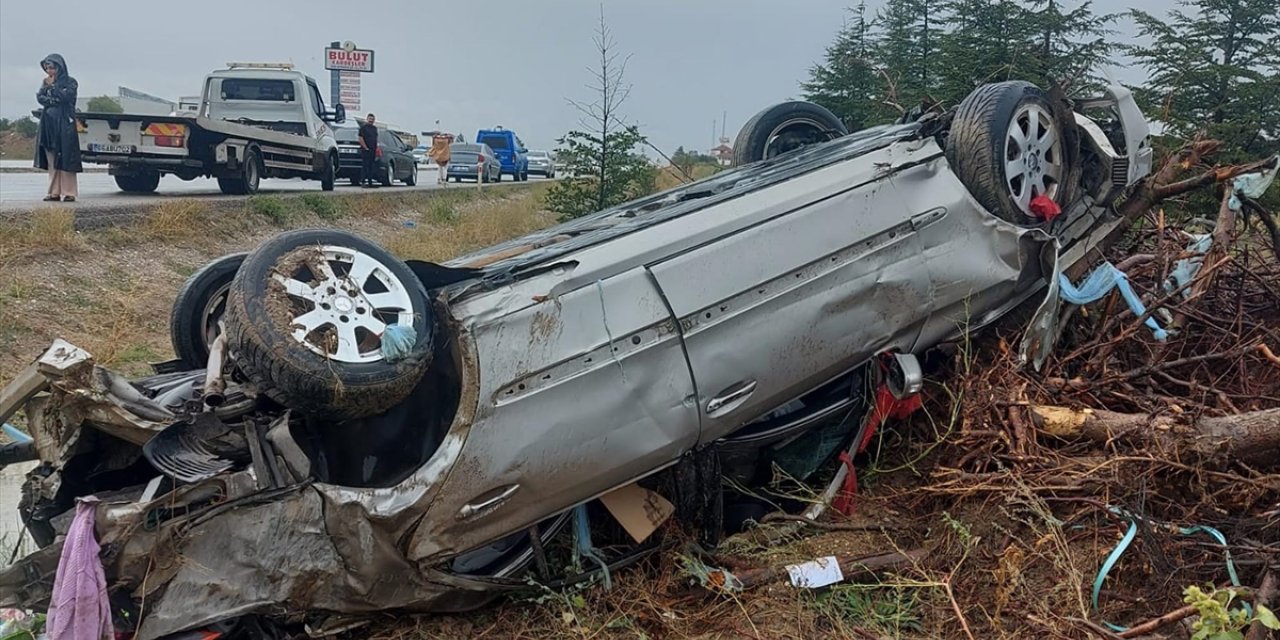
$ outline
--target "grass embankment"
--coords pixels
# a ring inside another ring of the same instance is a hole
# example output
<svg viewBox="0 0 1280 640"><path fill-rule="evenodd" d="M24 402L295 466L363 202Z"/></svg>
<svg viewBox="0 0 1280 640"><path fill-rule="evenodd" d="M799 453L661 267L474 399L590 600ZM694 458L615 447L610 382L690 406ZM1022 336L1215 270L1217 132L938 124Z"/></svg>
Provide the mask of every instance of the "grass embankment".
<svg viewBox="0 0 1280 640"><path fill-rule="evenodd" d="M542 209L542 185L519 191L454 189L387 195L364 195L335 198L312 193L294 198L257 196L229 208L220 201L170 200L140 215L130 224L100 230L77 231L71 209L42 209L20 220L0 222L0 382L8 379L58 336L86 349L101 363L132 375L147 372L147 364L172 357L168 334L169 309L180 286L195 270L218 256L249 249L282 230L309 227L331 227L355 232L384 245L402 258L440 261L547 226L556 218Z"/></svg>

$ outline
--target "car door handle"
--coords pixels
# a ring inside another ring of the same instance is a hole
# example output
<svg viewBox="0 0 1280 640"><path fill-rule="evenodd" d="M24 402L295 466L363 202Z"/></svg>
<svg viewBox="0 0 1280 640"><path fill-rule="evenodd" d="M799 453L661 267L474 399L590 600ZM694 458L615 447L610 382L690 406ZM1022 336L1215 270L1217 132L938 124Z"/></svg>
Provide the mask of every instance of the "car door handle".
<svg viewBox="0 0 1280 640"><path fill-rule="evenodd" d="M463 505L458 514L458 520L467 519L487 511L508 499L518 491L520 485L514 484L503 488L499 488L477 497L476 501Z"/></svg>
<svg viewBox="0 0 1280 640"><path fill-rule="evenodd" d="M754 393L758 385L756 380L740 381L731 386L709 401L706 406L706 414L713 415L724 410L731 405L739 404L739 401L744 400Z"/></svg>

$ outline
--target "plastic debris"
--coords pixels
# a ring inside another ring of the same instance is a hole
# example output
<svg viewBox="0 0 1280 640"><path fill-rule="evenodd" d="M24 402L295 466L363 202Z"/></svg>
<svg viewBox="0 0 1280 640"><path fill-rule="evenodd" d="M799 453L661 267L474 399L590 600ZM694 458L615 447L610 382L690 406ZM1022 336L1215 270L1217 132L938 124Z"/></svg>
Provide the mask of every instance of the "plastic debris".
<svg viewBox="0 0 1280 640"><path fill-rule="evenodd" d="M1094 302L1105 296L1113 289L1118 288L1121 294L1134 314L1140 317L1146 314L1145 306L1132 288L1125 273L1109 262L1105 262L1091 273L1078 287L1072 284L1065 274L1059 273L1059 294L1062 299L1072 304L1081 305ZM1163 342L1167 340L1169 334L1152 318L1148 317L1144 323L1152 330L1155 340Z"/></svg>
<svg viewBox="0 0 1280 640"><path fill-rule="evenodd" d="M417 340L416 330L410 325L393 324L387 326L381 337L381 355L386 362L393 363L400 361L409 356Z"/></svg>
<svg viewBox="0 0 1280 640"><path fill-rule="evenodd" d="M1232 182L1234 191L1227 205L1234 211L1240 211L1242 207L1240 195L1252 199L1260 198L1267 190L1275 178L1280 167L1280 155L1277 155L1272 167L1268 170L1238 176Z"/></svg>
<svg viewBox="0 0 1280 640"><path fill-rule="evenodd" d="M1030 211L1041 219L1047 222L1052 222L1062 211L1060 206L1045 194L1041 194L1031 199L1029 206Z"/></svg>
<svg viewBox="0 0 1280 640"><path fill-rule="evenodd" d="M1164 282L1163 287L1166 294L1171 294L1184 286L1192 280L1198 272L1202 265L1204 256L1212 246L1212 234L1189 234L1192 240L1185 249L1194 256L1178 260L1171 271L1169 279ZM1189 297L1190 289L1185 289L1181 292L1184 298Z"/></svg>
<svg viewBox="0 0 1280 640"><path fill-rule="evenodd" d="M2 427L4 433L10 438L16 442L23 443L28 442L32 442L32 438L27 434L16 427L8 423L4 423Z"/></svg>
<svg viewBox="0 0 1280 640"><path fill-rule="evenodd" d="M60 640L113 640L114 636L104 570L99 557L100 548L95 537L94 523L97 499L82 499L77 501L76 512L65 539L55 578L48 618L49 635Z"/></svg>
<svg viewBox="0 0 1280 640"><path fill-rule="evenodd" d="M47 618L43 615L17 609L0 609L0 639L7 640L44 640L49 637L43 632Z"/></svg>
<svg viewBox="0 0 1280 640"><path fill-rule="evenodd" d="M828 556L803 563L792 565L787 565L786 569L792 585L801 588L817 589L844 581L844 576L837 558L833 556Z"/></svg>

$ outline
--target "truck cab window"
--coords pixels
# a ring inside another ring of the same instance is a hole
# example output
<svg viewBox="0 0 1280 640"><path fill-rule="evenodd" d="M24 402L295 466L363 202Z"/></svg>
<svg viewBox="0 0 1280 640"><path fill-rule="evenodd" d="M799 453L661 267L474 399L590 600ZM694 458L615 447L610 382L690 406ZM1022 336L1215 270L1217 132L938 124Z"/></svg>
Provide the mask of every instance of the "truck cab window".
<svg viewBox="0 0 1280 640"><path fill-rule="evenodd" d="M312 108L317 116L323 118L325 114L325 107L322 96L317 86L313 83L308 82L308 86L312 97Z"/></svg>

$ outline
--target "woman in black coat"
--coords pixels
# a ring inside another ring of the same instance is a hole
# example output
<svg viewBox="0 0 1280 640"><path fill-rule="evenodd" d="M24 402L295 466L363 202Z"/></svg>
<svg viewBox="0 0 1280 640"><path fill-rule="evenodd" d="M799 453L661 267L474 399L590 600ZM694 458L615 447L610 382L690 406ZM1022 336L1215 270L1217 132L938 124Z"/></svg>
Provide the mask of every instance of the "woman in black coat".
<svg viewBox="0 0 1280 640"><path fill-rule="evenodd" d="M40 63L47 75L37 94L37 101L43 107L39 122L37 154L35 160L36 167L49 170L49 188L45 201L74 201L78 195L77 174L83 170L75 119L78 84L68 73L65 61L59 54L51 54Z"/></svg>

